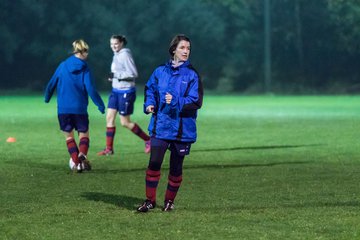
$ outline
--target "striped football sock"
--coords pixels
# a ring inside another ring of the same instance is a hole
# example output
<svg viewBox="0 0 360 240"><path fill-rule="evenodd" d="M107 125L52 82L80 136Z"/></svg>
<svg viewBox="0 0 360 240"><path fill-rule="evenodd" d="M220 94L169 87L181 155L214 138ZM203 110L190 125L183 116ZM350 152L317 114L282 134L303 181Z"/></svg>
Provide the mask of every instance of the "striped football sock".
<svg viewBox="0 0 360 240"><path fill-rule="evenodd" d="M71 138L67 140L66 139L67 148L70 155L73 160L73 162L77 165L79 162L78 157L79 151L76 143L74 139L75 138Z"/></svg>
<svg viewBox="0 0 360 240"><path fill-rule="evenodd" d="M165 201L169 200L174 201L174 200L179 189L182 181L182 175L176 177L171 175L169 175L168 178L168 182L167 189L165 195Z"/></svg>
<svg viewBox="0 0 360 240"><path fill-rule="evenodd" d="M160 171L156 171L148 169L146 171L146 195L147 199L151 200L152 202L156 202L156 192L158 184L160 179L160 175L161 175Z"/></svg>
<svg viewBox="0 0 360 240"><path fill-rule="evenodd" d="M139 125L135 123L134 127L131 130L132 132L145 141L151 140L150 139L150 137L141 129Z"/></svg>

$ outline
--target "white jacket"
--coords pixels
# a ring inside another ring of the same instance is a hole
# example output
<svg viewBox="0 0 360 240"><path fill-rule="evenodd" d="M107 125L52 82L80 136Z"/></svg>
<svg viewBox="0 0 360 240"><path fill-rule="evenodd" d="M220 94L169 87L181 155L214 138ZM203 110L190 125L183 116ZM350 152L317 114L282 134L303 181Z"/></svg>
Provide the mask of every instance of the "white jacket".
<svg viewBox="0 0 360 240"><path fill-rule="evenodd" d="M112 87L117 90L126 90L135 87L135 80L138 76L138 74L134 60L131 54L131 53L130 49L126 48L122 48L119 52L114 53L113 60L111 66L111 71L113 74L112 83Z"/></svg>

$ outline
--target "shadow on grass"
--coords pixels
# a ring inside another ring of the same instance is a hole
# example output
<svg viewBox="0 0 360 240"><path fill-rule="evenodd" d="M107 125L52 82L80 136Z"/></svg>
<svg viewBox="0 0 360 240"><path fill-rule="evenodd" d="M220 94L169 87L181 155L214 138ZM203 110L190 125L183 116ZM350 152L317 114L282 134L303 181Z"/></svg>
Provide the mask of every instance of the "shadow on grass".
<svg viewBox="0 0 360 240"><path fill-rule="evenodd" d="M325 144L303 144L299 145L278 145L260 146L256 146L240 147L222 148L201 149L196 149L190 151L192 152L212 152L227 151L246 150L261 150L274 149L291 148L310 147L314 147L323 145Z"/></svg>
<svg viewBox="0 0 360 240"><path fill-rule="evenodd" d="M97 202L102 202L118 206L118 207L130 210L135 210L136 205L142 203L143 199L128 196L120 195L109 194L97 192L86 192L81 195L81 196L89 200Z"/></svg>

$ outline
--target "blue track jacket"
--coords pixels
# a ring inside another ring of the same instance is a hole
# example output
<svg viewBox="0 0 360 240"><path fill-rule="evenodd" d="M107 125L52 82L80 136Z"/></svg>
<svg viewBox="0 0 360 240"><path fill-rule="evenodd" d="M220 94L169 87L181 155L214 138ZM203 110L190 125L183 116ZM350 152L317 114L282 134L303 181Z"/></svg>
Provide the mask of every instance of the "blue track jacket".
<svg viewBox="0 0 360 240"><path fill-rule="evenodd" d="M101 113L105 113L105 106L103 101L93 86L93 80L87 62L72 55L60 64L53 75L48 84L45 91L45 102L48 103L53 95L55 88L57 92L57 104L58 114L87 114L88 100L88 94Z"/></svg>
<svg viewBox="0 0 360 240"><path fill-rule="evenodd" d="M195 142L197 137L196 126L197 110L201 108L203 97L203 88L202 83L196 71L191 65L188 60L178 67L173 68L170 60L167 64L159 66L152 74L145 87L144 111L147 115L146 109L149 105L153 105L155 108L155 113L152 115L148 129L150 136L167 140L175 140L185 142ZM170 93L173 97L170 104L166 104L165 97L166 92Z"/></svg>

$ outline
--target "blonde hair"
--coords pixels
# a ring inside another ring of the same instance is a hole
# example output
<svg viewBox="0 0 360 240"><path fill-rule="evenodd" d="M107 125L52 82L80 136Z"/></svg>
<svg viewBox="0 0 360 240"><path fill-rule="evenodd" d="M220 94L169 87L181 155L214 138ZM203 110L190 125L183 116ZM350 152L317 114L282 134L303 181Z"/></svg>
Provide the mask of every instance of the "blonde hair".
<svg viewBox="0 0 360 240"><path fill-rule="evenodd" d="M78 53L82 53L81 54L85 52L88 52L89 48L88 44L82 39L78 39L80 40L75 40L72 44L73 48L73 52L74 54Z"/></svg>

